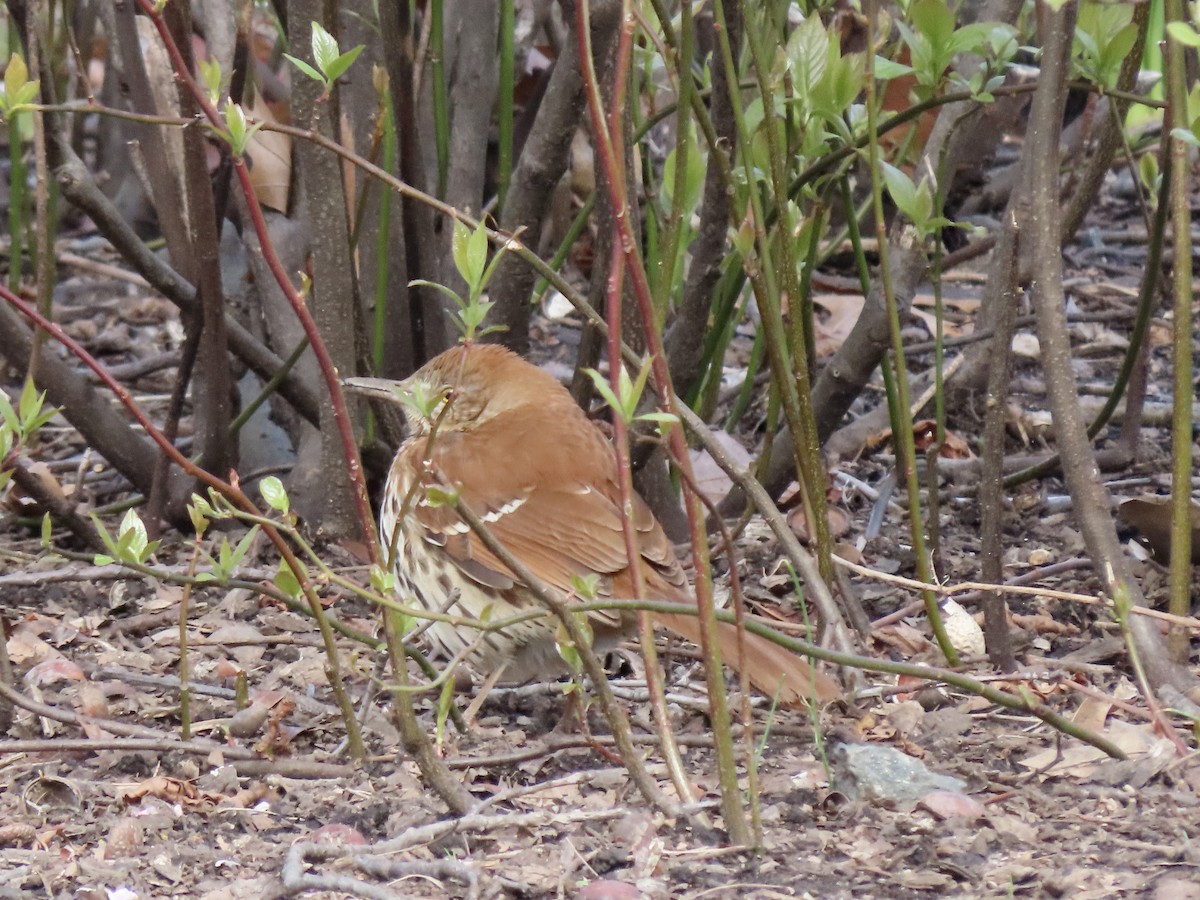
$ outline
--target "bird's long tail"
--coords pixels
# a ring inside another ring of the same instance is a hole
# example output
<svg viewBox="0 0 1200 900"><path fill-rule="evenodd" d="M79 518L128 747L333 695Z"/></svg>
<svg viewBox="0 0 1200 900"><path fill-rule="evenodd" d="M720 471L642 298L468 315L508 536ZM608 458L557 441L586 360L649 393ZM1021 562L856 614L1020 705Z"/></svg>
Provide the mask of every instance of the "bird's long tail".
<svg viewBox="0 0 1200 900"><path fill-rule="evenodd" d="M778 702L785 707L799 708L812 701L819 705L841 698L842 690L834 679L814 669L809 662L761 636L749 631L744 633L745 656L741 653L736 625L726 622L718 622L717 634L722 661L735 671L745 674L754 688L767 696L775 697L778 692ZM698 617L679 614L656 614L655 620L678 635L694 643L700 644L700 628Z"/></svg>

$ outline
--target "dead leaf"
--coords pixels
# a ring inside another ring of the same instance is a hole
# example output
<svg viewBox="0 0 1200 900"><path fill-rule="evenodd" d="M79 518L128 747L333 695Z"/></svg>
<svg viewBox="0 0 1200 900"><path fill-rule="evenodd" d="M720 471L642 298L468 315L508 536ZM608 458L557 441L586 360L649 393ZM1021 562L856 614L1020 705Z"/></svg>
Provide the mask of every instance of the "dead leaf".
<svg viewBox="0 0 1200 900"><path fill-rule="evenodd" d="M1023 630L1040 634L1073 635L1079 633L1079 628L1069 623L1062 623L1045 614L1036 614L1028 615L1012 614L1012 623Z"/></svg>
<svg viewBox="0 0 1200 900"><path fill-rule="evenodd" d="M1021 766L1039 773L1042 778L1058 776L1080 781L1089 780L1109 758L1101 749L1079 741L1061 746L1061 757L1058 748L1051 747L1027 757L1019 762ZM1165 744L1174 752L1169 741L1154 734L1153 729L1148 725L1135 725L1115 719L1099 734L1114 744L1131 759L1142 757L1155 752L1160 745Z"/></svg>
<svg viewBox="0 0 1200 900"><path fill-rule="evenodd" d="M831 355L840 348L858 320L865 304L864 298L859 294L819 294L813 296L813 304L825 310L829 314L823 318L818 317L814 324L816 355L821 358Z"/></svg>
<svg viewBox="0 0 1200 900"><path fill-rule="evenodd" d="M967 442L962 437L951 431L947 431L938 453L939 457L951 459L968 459L974 456ZM937 433L937 424L935 420L925 419L913 423L913 430L915 445L918 450L924 451L935 444Z"/></svg>
<svg viewBox="0 0 1200 900"><path fill-rule="evenodd" d="M1114 704L1106 698L1087 696L1071 718L1074 723L1091 731L1101 731Z"/></svg>
<svg viewBox="0 0 1200 900"><path fill-rule="evenodd" d="M848 533L851 523L848 513L838 507L828 506L827 511L827 519L831 538L837 539ZM811 540L803 505L798 505L787 513L788 524L800 540L807 543Z"/></svg>
<svg viewBox="0 0 1200 900"><path fill-rule="evenodd" d="M1164 565L1170 563L1171 497L1147 495L1123 501L1118 508L1118 518L1136 531L1153 553L1154 559ZM1193 565L1200 564L1200 504L1190 499L1191 547L1191 560Z"/></svg>
<svg viewBox="0 0 1200 900"><path fill-rule="evenodd" d="M977 800L965 794L951 791L931 791L920 800L918 805L926 809L938 818L944 820L954 818L974 821L983 817L986 811L984 806Z"/></svg>
<svg viewBox="0 0 1200 900"><path fill-rule="evenodd" d="M207 807L212 805L212 798L200 794L195 785L189 782L165 776L156 776L132 786L122 793L121 800L129 805L150 796L160 799L170 804L181 804L194 807Z"/></svg>
<svg viewBox="0 0 1200 900"><path fill-rule="evenodd" d="M696 484L701 493L711 502L715 504L721 500L732 487L732 481L706 450L690 450L689 454L691 458ZM746 468L751 460L750 454L740 442L723 430L714 430L713 435L724 451L739 468Z"/></svg>
<svg viewBox="0 0 1200 900"><path fill-rule="evenodd" d="M39 663L32 667L25 675L26 682L31 685L44 686L64 681L84 681L86 677L80 667L75 663L62 657L56 656Z"/></svg>
<svg viewBox="0 0 1200 900"><path fill-rule="evenodd" d="M912 658L922 653L930 647L930 642L918 629L903 622L877 628L872 630L872 637L882 645L895 649L904 658Z"/></svg>
<svg viewBox="0 0 1200 900"><path fill-rule="evenodd" d="M248 142L246 154L250 164L250 178L256 197L262 205L286 213L288 209L291 178L292 140L290 136L260 128ZM257 90L248 113L254 120L273 124L278 123L274 112Z"/></svg>

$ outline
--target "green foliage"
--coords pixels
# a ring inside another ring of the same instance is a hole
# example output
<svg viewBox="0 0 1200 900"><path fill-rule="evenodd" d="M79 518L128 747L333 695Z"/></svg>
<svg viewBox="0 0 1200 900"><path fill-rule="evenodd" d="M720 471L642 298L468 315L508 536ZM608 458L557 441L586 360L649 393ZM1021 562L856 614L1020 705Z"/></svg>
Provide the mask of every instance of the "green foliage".
<svg viewBox="0 0 1200 900"><path fill-rule="evenodd" d="M149 541L145 526L136 510L130 509L123 518L115 540L98 516L93 513L91 518L97 532L108 551L108 554L96 554L94 558L95 565L105 565L117 562L141 566L146 564L160 545L161 541Z"/></svg>
<svg viewBox="0 0 1200 900"><path fill-rule="evenodd" d="M1137 38L1137 28L1133 21L1133 6L1126 4L1083 2L1079 8L1074 39L1075 65L1082 76L1110 89L1115 88L1123 62L1132 50Z"/></svg>
<svg viewBox="0 0 1200 900"><path fill-rule="evenodd" d="M864 58L862 53L842 54L838 37L829 31L817 15L813 14L792 31L786 47L786 61L794 84L793 99L800 113L800 125L807 130L815 126L813 118L846 137L845 114L856 102L863 85ZM806 150L811 153L818 149L806 140ZM897 74L909 71L907 67L901 67Z"/></svg>
<svg viewBox="0 0 1200 900"><path fill-rule="evenodd" d="M225 129L210 126L215 134L230 145L232 152L239 157L244 155L250 141L256 132L262 127L262 123L249 124L240 105L227 100L224 109Z"/></svg>
<svg viewBox="0 0 1200 900"><path fill-rule="evenodd" d="M344 53L340 52L336 39L318 23L314 21L310 24L312 29L311 48L316 67L290 54L283 54L293 65L309 78L322 84L323 90L320 100L327 99L334 84L349 68L365 48L362 44Z"/></svg>
<svg viewBox="0 0 1200 900"><path fill-rule="evenodd" d="M428 384L418 379L406 382L393 390L408 413L427 422L434 422L444 407L447 398L444 390L433 391Z"/></svg>
<svg viewBox="0 0 1200 900"><path fill-rule="evenodd" d="M281 560L273 582L274 586L290 598L297 600L301 597L302 589L298 578L286 560Z"/></svg>
<svg viewBox="0 0 1200 900"><path fill-rule="evenodd" d="M6 487L11 478L11 469L15 461L14 455L31 440L35 433L58 413L58 408L45 408L45 392L38 392L32 380L27 380L15 408L4 392L0 391L0 492Z"/></svg>
<svg viewBox="0 0 1200 900"><path fill-rule="evenodd" d="M572 574L570 578L570 585L577 597L584 601L593 601L597 599L599 590L600 576L595 573L588 573L583 575Z"/></svg>
<svg viewBox="0 0 1200 900"><path fill-rule="evenodd" d="M458 307L455 323L464 341L471 341L489 333L504 330L503 326L482 326L493 305L492 301L483 299L484 292L502 256L504 247L488 262L488 235L486 226L481 220L473 231L456 219L452 240L452 254L456 269L468 288L468 296L464 298L447 286L421 279L412 280L409 286L426 286L439 291L453 300Z"/></svg>
<svg viewBox="0 0 1200 900"><path fill-rule="evenodd" d="M205 88L209 100L214 106L218 104L223 92L223 74L219 61L214 58L198 60L197 65L200 71L201 81Z"/></svg>
<svg viewBox="0 0 1200 900"><path fill-rule="evenodd" d="M288 495L280 479L274 476L266 476L260 483L260 491L264 499L271 508L286 515L289 511L290 503Z"/></svg>
<svg viewBox="0 0 1200 900"><path fill-rule="evenodd" d="M457 491L448 490L432 485L426 487L425 501L430 508L447 507L453 507L457 505L459 498Z"/></svg>
<svg viewBox="0 0 1200 900"><path fill-rule="evenodd" d="M555 638L557 651L572 673L579 674L582 670L582 656L581 651L569 634L565 626L560 622L557 629ZM589 617L586 612L571 612L575 625L579 630L586 645L590 648L593 644L594 636Z"/></svg>
<svg viewBox="0 0 1200 900"><path fill-rule="evenodd" d="M223 535L215 557L201 548L200 552L210 565L211 571L198 573L197 579L201 581L223 582L230 579L247 554L259 532L259 526L255 525L234 545L230 544L227 536Z"/></svg>
<svg viewBox="0 0 1200 900"><path fill-rule="evenodd" d="M934 192L927 178L922 178L919 184L915 184L904 172L887 162L881 162L882 171L887 189L897 208L901 212L910 220L922 238L929 238L939 228L952 224L943 217L934 215Z"/></svg>
<svg viewBox="0 0 1200 900"><path fill-rule="evenodd" d="M910 23L899 22L898 27L909 50L913 74L917 82L914 92L920 101L934 96L945 80L956 55L966 53L1006 62L1017 50L1013 31L1010 27L991 22L972 23L957 28L955 14L949 6L939 0L918 0L909 7Z"/></svg>
<svg viewBox="0 0 1200 900"><path fill-rule="evenodd" d="M593 368L585 370L593 382L597 391L618 417L628 426L640 421L655 422L662 428L678 421L674 415L659 411L654 411L638 414L637 409L650 373L650 361L647 357L643 362L635 379L631 379L624 365L618 366L618 390L614 392L608 378Z"/></svg>
<svg viewBox="0 0 1200 900"><path fill-rule="evenodd" d="M370 567L369 576L369 581L373 589L377 592L386 596L394 594L397 588L397 581L394 572L386 570L377 564Z"/></svg>
<svg viewBox="0 0 1200 900"><path fill-rule="evenodd" d="M0 94L0 119L7 120L16 113L31 109L38 92L39 84L37 80L30 80L26 63L20 55L13 52L5 69L3 90Z"/></svg>
<svg viewBox="0 0 1200 900"><path fill-rule="evenodd" d="M689 142L691 149L687 156L684 180L684 195L680 200L680 206L685 221L689 219L699 206L705 176L707 155L698 149L694 132L694 127L689 124L693 129ZM661 196L666 205L669 206L675 202L674 194L677 160L677 151L673 148L668 154L664 164Z"/></svg>

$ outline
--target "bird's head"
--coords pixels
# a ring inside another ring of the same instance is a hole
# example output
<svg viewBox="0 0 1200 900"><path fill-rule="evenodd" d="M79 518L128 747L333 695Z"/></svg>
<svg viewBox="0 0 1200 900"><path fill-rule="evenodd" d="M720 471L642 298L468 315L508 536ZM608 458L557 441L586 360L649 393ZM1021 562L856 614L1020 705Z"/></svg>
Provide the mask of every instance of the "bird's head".
<svg viewBox="0 0 1200 900"><path fill-rule="evenodd" d="M499 345L470 343L458 345L438 355L403 381L369 378L352 378L342 381L350 390L401 404L413 434L428 434L436 421L440 432L445 433L477 428L494 417L529 404L537 404L570 396L552 376Z"/></svg>

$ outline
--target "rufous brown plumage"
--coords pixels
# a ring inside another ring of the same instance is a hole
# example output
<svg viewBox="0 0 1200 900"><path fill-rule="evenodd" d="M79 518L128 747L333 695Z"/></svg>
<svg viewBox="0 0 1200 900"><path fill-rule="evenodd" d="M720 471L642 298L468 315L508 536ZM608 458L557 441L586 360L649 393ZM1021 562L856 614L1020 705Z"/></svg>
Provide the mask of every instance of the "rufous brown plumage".
<svg viewBox="0 0 1200 900"><path fill-rule="evenodd" d="M632 599L635 591L624 541L614 448L551 375L498 345L466 344L443 352L402 383L354 378L351 386L394 399L409 391L430 401L423 413L406 404L412 434L393 459L379 514L381 546L394 549L394 567L403 599L431 611L493 620L540 607L533 595L481 541L449 504L429 503L427 487L447 484L483 521L496 540L561 599L575 597L573 578L598 575L600 598ZM504 665L504 679L517 682L561 674L565 669L556 647L556 620L544 616L489 634L464 624L434 621L425 632L434 648L449 657L461 654L484 675ZM826 701L840 695L836 684L805 661L755 634L745 633L746 656L739 654L736 628L722 622L718 633L723 660L746 674L755 688L792 706L811 698ZM644 598L694 603L694 596L669 540L645 503L635 497L634 514ZM610 610L588 614L597 650L606 650L635 629L633 613ZM696 616L656 615L656 621L689 640L700 637Z"/></svg>

